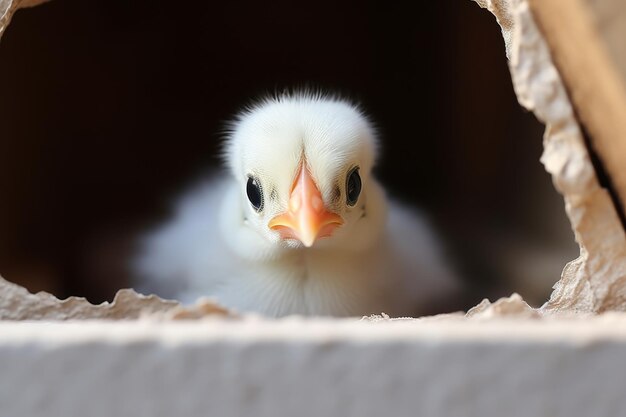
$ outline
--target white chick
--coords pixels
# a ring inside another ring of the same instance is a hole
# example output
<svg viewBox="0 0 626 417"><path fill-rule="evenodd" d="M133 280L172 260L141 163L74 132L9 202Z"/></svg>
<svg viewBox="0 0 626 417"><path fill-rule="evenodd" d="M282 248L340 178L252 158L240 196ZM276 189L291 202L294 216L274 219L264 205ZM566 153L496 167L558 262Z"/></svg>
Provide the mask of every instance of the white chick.
<svg viewBox="0 0 626 417"><path fill-rule="evenodd" d="M357 107L341 99L320 94L298 93L269 98L241 113L232 125L225 144L225 158L230 172L192 189L178 204L173 219L144 239L141 252L133 265L145 288L190 303L200 296L211 296L228 308L272 316L297 315L358 316L384 312L391 315L409 315L426 311L456 288L456 283L440 258L438 244L426 223L415 213L387 199L383 190L371 173L377 155L377 139L371 124Z"/></svg>

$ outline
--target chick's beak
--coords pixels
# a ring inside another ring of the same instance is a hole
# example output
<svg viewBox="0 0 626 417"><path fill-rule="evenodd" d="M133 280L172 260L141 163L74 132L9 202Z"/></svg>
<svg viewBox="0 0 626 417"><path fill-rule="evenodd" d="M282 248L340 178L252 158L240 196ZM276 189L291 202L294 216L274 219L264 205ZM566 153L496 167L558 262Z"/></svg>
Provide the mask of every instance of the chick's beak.
<svg viewBox="0 0 626 417"><path fill-rule="evenodd" d="M283 239L298 239L307 247L311 247L316 240L323 237L331 236L335 228L343 224L343 219L337 214L327 211L320 192L304 163L303 163L292 188L287 211L273 218L269 223L270 229L278 231Z"/></svg>

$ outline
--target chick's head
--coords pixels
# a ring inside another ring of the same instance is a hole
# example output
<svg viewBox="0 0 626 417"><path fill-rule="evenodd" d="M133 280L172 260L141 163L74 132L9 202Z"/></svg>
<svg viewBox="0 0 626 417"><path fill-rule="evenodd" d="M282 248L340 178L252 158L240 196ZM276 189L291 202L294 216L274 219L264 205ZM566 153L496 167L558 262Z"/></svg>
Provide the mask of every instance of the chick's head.
<svg viewBox="0 0 626 417"><path fill-rule="evenodd" d="M358 229L368 227L364 219L371 214L371 210L381 205L373 200L382 198L371 177L377 149L377 140L371 124L357 107L344 100L313 94L296 94L268 98L242 112L232 125L225 146L226 161L240 188L244 222L260 234L271 244L297 248L325 245L342 244L360 235Z"/></svg>

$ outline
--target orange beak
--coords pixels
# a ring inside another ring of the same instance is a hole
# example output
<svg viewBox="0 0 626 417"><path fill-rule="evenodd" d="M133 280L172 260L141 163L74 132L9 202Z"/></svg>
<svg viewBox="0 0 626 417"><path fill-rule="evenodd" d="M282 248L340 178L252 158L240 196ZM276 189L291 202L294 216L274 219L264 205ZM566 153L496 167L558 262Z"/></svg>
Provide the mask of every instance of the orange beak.
<svg viewBox="0 0 626 417"><path fill-rule="evenodd" d="M283 239L298 239L307 247L311 247L317 239L330 236L336 228L343 224L343 220L340 216L325 209L321 193L309 173L304 162L301 167L291 191L287 212L274 217L269 223L270 229L278 231Z"/></svg>

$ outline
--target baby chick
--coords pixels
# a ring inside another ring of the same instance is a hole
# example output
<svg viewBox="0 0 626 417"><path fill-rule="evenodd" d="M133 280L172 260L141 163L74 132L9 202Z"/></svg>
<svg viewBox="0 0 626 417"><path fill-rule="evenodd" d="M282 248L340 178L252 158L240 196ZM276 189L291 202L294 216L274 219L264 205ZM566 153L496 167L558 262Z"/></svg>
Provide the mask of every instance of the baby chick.
<svg viewBox="0 0 626 417"><path fill-rule="evenodd" d="M456 288L456 282L440 258L437 241L426 223L417 213L389 200L372 174L377 152L377 137L369 121L357 107L342 99L321 94L297 93L268 98L242 112L232 124L225 145L225 159L230 172L192 189L178 202L173 219L144 238L134 266L144 288L191 303L200 296L211 296L225 306L241 311L251 311L270 316L301 315L357 316L384 312L391 315L411 315L430 310Z"/></svg>

